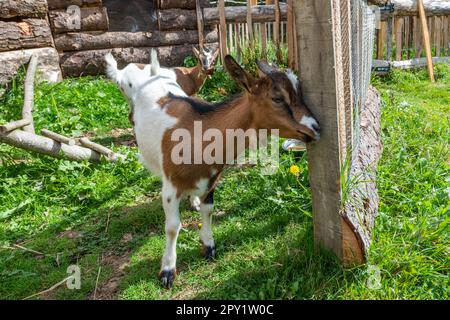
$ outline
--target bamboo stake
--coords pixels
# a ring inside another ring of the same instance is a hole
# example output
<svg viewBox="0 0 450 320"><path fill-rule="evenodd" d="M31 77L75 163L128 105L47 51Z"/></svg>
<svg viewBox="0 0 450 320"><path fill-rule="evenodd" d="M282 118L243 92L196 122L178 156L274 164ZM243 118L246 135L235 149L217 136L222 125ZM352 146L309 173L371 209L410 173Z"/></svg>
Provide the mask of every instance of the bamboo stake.
<svg viewBox="0 0 450 320"><path fill-rule="evenodd" d="M430 37L427 24L426 16L423 3L423 0L417 0L417 3L419 14L421 20L424 42L424 44L426 55L428 71L431 82L435 82L433 65L432 58L430 42Z"/></svg>

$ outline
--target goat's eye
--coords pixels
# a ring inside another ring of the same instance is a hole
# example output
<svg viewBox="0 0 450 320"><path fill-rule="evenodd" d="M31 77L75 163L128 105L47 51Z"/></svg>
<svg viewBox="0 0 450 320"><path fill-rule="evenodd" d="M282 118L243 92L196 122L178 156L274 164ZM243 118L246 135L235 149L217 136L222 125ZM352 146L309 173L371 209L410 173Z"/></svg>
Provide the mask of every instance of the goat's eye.
<svg viewBox="0 0 450 320"><path fill-rule="evenodd" d="M282 97L276 97L271 100L277 104L281 104L284 103L284 98Z"/></svg>
<svg viewBox="0 0 450 320"><path fill-rule="evenodd" d="M132 88L132 83L129 83L129 87Z"/></svg>

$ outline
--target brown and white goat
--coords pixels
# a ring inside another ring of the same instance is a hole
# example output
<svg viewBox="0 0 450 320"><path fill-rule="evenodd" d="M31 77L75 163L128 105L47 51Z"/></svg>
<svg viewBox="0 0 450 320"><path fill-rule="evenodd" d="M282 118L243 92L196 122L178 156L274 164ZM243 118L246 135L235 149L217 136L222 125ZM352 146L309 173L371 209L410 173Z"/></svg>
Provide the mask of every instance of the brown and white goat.
<svg viewBox="0 0 450 320"><path fill-rule="evenodd" d="M204 255L209 259L214 258L216 253L214 240L211 227L212 219L214 187L230 157L236 158L242 150L236 150L234 144L231 148L225 143L217 152L222 153L227 160L215 163L208 163L203 160L194 164L183 163L179 164L174 161L173 154L179 143L175 137L180 130L194 137L191 141L190 156L194 158L199 144L202 152L209 146L202 136L196 138L195 131L196 123L201 122L203 132L212 129L224 135L227 130L267 130L278 129L280 137L299 139L308 142L319 139L319 125L302 101L297 80L293 74L288 74L263 62L259 62L258 66L262 76L255 78L241 68L231 56L226 57L225 66L232 77L244 90L242 94L221 105L213 105L201 100L188 97L172 78L159 75L150 77L136 67L131 66L119 71L110 55L107 59L108 65L108 75L117 82L135 110L134 114L135 132L143 164L155 174L162 178L162 199L165 217L166 244L159 276L164 287L172 287L176 272L176 243L181 226L179 209L180 201L187 196L196 197L200 200L199 210L202 216L202 224L200 235Z"/></svg>
<svg viewBox="0 0 450 320"><path fill-rule="evenodd" d="M175 79L176 81L188 96L193 96L200 90L207 78L213 74L215 70L215 66L219 53L219 49L213 51L207 48L203 48L199 50L193 47L193 52L197 60L197 65L194 67L180 67L168 68L160 67L157 56L156 50L152 49L151 56L151 65L137 64L137 66L143 69L147 69L151 67L151 74L154 75L158 74Z"/></svg>

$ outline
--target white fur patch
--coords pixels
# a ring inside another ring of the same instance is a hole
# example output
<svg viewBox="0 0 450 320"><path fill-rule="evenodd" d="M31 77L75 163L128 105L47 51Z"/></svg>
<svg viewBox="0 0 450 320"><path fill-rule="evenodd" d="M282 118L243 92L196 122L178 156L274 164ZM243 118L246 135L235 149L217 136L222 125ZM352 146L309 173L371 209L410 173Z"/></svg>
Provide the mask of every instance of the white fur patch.
<svg viewBox="0 0 450 320"><path fill-rule="evenodd" d="M305 126L312 130L315 134L317 141L320 137L320 133L313 127L319 127L318 123L317 122L313 117L307 116L303 116L300 122L300 124Z"/></svg>
<svg viewBox="0 0 450 320"><path fill-rule="evenodd" d="M286 73L288 78L291 82L293 86L295 91L298 92L298 90L299 80L297 76L292 70L288 69Z"/></svg>

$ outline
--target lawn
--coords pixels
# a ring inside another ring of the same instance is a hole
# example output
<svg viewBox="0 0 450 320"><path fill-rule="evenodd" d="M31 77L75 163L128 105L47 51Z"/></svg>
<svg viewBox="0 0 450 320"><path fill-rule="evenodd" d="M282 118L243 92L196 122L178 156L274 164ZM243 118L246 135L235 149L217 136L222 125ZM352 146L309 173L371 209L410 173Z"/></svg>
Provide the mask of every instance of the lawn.
<svg viewBox="0 0 450 320"><path fill-rule="evenodd" d="M212 263L200 257L199 232L200 215L184 204L182 214L183 227L178 242L178 276L173 290L161 289L157 276L164 245L164 216L160 201L161 182L146 171L137 160L127 117L129 107L114 85L102 78L69 79L55 85L41 84L36 87L34 113L36 129L45 128L73 136L84 134L128 156L122 163L75 163L32 154L0 144L0 298L5 299L108 299L360 299L449 299L449 258L449 198L450 194L449 157L450 69L449 65L437 65L437 83L429 83L425 70L410 72L395 71L386 78L373 78L373 83L382 93L382 132L384 151L378 170L378 181L381 203L367 265L344 270L335 258L323 251L315 251L313 246L311 203L306 156L282 153L282 163L276 175L263 176L257 168L231 168L226 171L216 193L214 227L218 256ZM15 80L13 87L0 101L0 123L19 118L23 97L23 74ZM201 95L216 102L237 89L220 70L202 90ZM38 295L67 277L67 267L78 264L81 271L81 289L70 290L64 285ZM301 168L297 177L288 171L293 163Z"/></svg>

